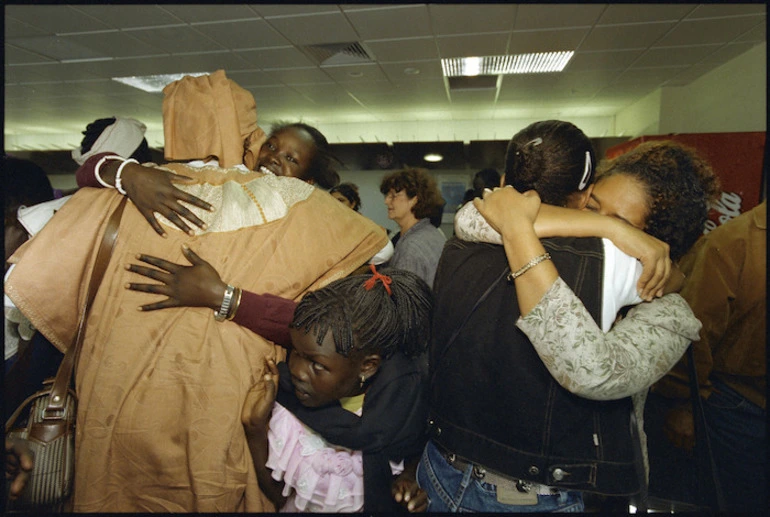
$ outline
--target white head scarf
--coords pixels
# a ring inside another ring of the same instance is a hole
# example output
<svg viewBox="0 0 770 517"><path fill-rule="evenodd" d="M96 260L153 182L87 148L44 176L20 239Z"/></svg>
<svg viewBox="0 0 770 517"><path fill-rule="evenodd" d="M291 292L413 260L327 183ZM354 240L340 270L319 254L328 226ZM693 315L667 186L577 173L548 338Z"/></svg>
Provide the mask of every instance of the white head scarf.
<svg viewBox="0 0 770 517"><path fill-rule="evenodd" d="M105 128L87 153L81 155L80 146L72 151L72 157L80 166L90 157L96 154L106 152L114 153L122 157L127 158L138 148L144 138L146 126L138 120L131 118L122 118L116 117L115 122Z"/></svg>

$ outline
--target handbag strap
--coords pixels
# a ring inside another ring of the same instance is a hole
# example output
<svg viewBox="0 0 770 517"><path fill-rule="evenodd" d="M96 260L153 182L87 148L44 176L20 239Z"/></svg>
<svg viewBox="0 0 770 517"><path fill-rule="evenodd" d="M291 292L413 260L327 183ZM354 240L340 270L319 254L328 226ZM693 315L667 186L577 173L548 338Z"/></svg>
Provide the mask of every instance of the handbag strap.
<svg viewBox="0 0 770 517"><path fill-rule="evenodd" d="M723 508L723 498L719 484L716 479L716 468L708 434L703 404L699 392L699 384L695 362L693 344L691 343L686 352L687 358L695 436L695 458L697 463L698 483L701 495L705 495L706 502L709 507L715 510Z"/></svg>
<svg viewBox="0 0 770 517"><path fill-rule="evenodd" d="M86 297L73 344L66 351L56 375L52 386L48 404L44 411L44 417L54 417L64 411L66 396L72 377L75 363L80 351L84 337L86 322L94 299L110 259L115 242L117 238L119 224L127 199L123 197L117 207L108 220L105 231L98 250Z"/></svg>

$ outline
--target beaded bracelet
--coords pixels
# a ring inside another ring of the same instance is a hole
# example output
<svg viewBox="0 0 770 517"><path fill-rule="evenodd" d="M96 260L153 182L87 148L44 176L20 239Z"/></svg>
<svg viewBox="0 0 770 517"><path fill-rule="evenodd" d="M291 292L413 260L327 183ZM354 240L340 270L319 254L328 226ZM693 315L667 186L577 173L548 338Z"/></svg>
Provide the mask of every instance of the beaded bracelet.
<svg viewBox="0 0 770 517"><path fill-rule="evenodd" d="M118 168L115 179L115 188L123 195L127 195L127 193L122 187L122 172L124 167L129 163L134 163L138 164L139 163L136 159L130 158L123 161Z"/></svg>
<svg viewBox="0 0 770 517"><path fill-rule="evenodd" d="M231 285L227 285L224 295L222 303L218 311L214 311L214 316L216 321L223 321L227 318L229 314L234 293L236 288Z"/></svg>
<svg viewBox="0 0 770 517"><path fill-rule="evenodd" d="M547 252L543 254L532 259L518 270L515 272L511 272L507 277L508 283L513 283L514 280L525 273L533 267L545 260L550 260L551 258L550 254Z"/></svg>
<svg viewBox="0 0 770 517"><path fill-rule="evenodd" d="M101 158L97 163L94 170L94 175L99 184L107 188L115 188L115 186L108 183L101 178L100 173L100 168L106 160L124 160L124 158L117 155L109 155Z"/></svg>

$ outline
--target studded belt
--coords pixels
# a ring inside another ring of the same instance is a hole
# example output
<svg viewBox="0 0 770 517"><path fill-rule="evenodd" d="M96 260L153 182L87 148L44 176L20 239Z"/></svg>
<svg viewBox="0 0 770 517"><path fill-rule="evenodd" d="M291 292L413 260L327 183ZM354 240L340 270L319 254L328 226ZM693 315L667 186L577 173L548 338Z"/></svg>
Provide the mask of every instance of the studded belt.
<svg viewBox="0 0 770 517"><path fill-rule="evenodd" d="M513 487L520 492L525 493L535 493L539 495L554 495L559 493L560 489L516 478L491 470L479 465L448 451L441 446L436 444L443 457L454 468L465 473L468 467L472 467L472 475L478 480L492 485Z"/></svg>

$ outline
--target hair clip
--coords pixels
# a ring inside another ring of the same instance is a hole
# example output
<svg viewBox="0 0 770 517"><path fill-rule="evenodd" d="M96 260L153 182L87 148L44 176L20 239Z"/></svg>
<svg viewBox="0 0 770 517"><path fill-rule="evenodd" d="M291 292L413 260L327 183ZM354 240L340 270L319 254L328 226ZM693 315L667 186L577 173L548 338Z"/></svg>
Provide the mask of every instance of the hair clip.
<svg viewBox="0 0 770 517"><path fill-rule="evenodd" d="M525 144L525 147L531 145L534 147L535 146L542 144L543 141L541 137L538 137L530 141Z"/></svg>
<svg viewBox="0 0 770 517"><path fill-rule="evenodd" d="M578 186L578 191L584 190L588 184L591 177L592 169L592 163L589 151L586 151L585 156L586 156L585 161L585 165L583 175L581 180Z"/></svg>
<svg viewBox="0 0 770 517"><path fill-rule="evenodd" d="M392 296L392 291L390 285L392 282L392 278L377 271L374 264L370 264L370 268L373 274L374 275L370 278L363 284L365 289L368 291L373 289L376 284L378 278L381 280L384 287L388 294Z"/></svg>

